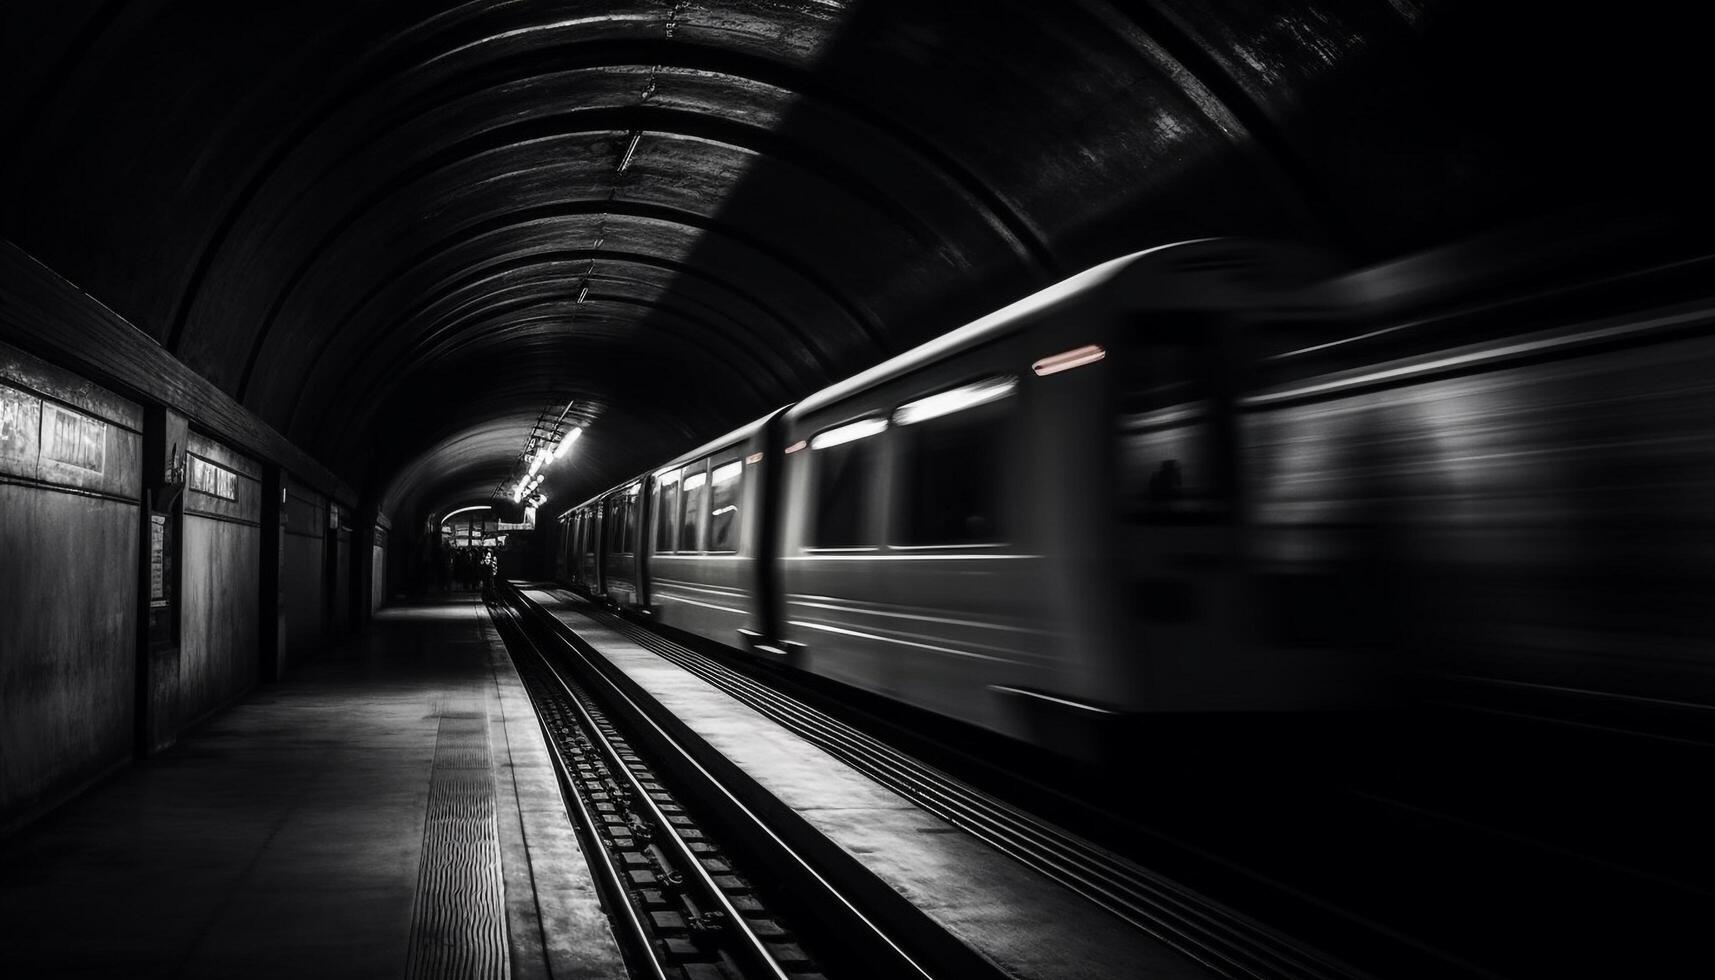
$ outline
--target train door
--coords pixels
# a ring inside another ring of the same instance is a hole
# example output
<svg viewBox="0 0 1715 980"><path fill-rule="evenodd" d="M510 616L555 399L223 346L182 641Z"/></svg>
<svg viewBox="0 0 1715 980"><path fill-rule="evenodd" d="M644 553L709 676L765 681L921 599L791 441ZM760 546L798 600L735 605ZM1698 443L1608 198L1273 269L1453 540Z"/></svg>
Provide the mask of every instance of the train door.
<svg viewBox="0 0 1715 980"><path fill-rule="evenodd" d="M609 495L604 502L604 519L606 523L605 550L603 557L603 590L612 601L623 607L633 606L639 598L638 571L638 515L640 504L640 484L635 483Z"/></svg>
<svg viewBox="0 0 1715 980"><path fill-rule="evenodd" d="M1033 461L1019 452L1022 391L1004 347L953 375L927 378L900 392L884 439L891 462L882 555L867 615L853 628L887 640L888 676L899 697L935 711L994 729L1016 732L1010 699L995 690L1038 690L1055 684L1065 646L1050 633L1041 598L1042 559L1022 518L1028 504L1024 489Z"/></svg>
<svg viewBox="0 0 1715 980"><path fill-rule="evenodd" d="M580 549L580 580L589 595L599 595L601 591L601 584L599 563L601 522L599 516L599 506L589 506L582 510L583 524Z"/></svg>
<svg viewBox="0 0 1715 980"><path fill-rule="evenodd" d="M562 582L571 575L571 540L576 526L569 512L554 523L554 578Z"/></svg>

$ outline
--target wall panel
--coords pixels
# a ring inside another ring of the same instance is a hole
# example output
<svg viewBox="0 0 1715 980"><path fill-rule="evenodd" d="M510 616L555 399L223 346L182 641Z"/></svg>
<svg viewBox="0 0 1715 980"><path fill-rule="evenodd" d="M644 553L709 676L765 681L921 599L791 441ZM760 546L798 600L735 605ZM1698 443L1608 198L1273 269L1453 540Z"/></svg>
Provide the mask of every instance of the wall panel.
<svg viewBox="0 0 1715 980"><path fill-rule="evenodd" d="M0 344L0 828L10 827L61 800L98 774L131 758L133 745L139 520L141 410L78 377Z"/></svg>
<svg viewBox="0 0 1715 980"><path fill-rule="evenodd" d="M181 584L182 608L179 674L179 709L185 725L219 707L256 683L259 674L260 504L260 467L211 439L193 432L188 447L192 457L190 482L185 492ZM213 475L199 482L198 461Z"/></svg>

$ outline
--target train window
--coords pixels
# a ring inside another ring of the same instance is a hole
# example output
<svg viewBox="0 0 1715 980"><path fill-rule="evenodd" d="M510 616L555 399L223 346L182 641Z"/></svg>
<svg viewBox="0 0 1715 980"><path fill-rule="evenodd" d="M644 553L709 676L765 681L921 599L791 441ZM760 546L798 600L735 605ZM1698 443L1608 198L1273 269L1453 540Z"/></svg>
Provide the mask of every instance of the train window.
<svg viewBox="0 0 1715 980"><path fill-rule="evenodd" d="M991 544L1005 540L1003 514L1009 417L1004 399L1016 388L1016 379L1006 376L986 379L910 402L895 413L894 419L901 427L905 492L904 518L897 527L895 545L909 547Z"/></svg>
<svg viewBox="0 0 1715 980"><path fill-rule="evenodd" d="M676 470L657 477L655 549L656 553L669 553L675 550L679 519L678 507L680 471Z"/></svg>
<svg viewBox="0 0 1715 980"><path fill-rule="evenodd" d="M698 552L702 550L702 534L703 518L707 508L706 500L708 494L706 460L687 467L682 478L680 532L678 546L679 552Z"/></svg>
<svg viewBox="0 0 1715 980"><path fill-rule="evenodd" d="M887 420L871 418L862 420L822 432L810 440L815 476L815 509L808 545L813 548L839 548L871 546L875 542L868 537L865 516L871 497L869 488L880 457L879 444L870 437L886 430Z"/></svg>
<svg viewBox="0 0 1715 980"><path fill-rule="evenodd" d="M1120 377L1120 410L1118 438L1118 472L1123 512L1128 519L1148 523L1200 523L1227 520L1231 513L1230 468L1222 464L1219 408L1220 368L1218 350L1208 323L1188 317L1145 325L1145 335L1128 350Z"/></svg>
<svg viewBox="0 0 1715 980"><path fill-rule="evenodd" d="M626 553L633 553L639 550L640 540L639 528L640 510L640 485L633 485L624 494L624 502L623 517L624 521L623 536L624 545L622 551Z"/></svg>
<svg viewBox="0 0 1715 980"><path fill-rule="evenodd" d="M740 497L743 463L740 459L712 469L710 476L710 517L708 548L709 552L726 553L736 552L740 527Z"/></svg>
<svg viewBox="0 0 1715 980"><path fill-rule="evenodd" d="M617 494L606 501L606 525L608 534L607 547L609 555L620 553L623 549L623 521L622 512L625 502L623 496Z"/></svg>
<svg viewBox="0 0 1715 980"><path fill-rule="evenodd" d="M608 502L609 535L608 540L609 554L629 554L634 551L636 538L637 498L634 488L615 494Z"/></svg>

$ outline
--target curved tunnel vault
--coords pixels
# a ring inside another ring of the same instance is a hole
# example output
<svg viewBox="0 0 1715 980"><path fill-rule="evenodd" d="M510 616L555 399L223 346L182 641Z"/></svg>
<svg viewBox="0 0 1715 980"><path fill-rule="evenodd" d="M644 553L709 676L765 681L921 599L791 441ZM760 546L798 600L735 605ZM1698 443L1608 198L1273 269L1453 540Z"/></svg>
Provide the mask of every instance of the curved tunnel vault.
<svg viewBox="0 0 1715 980"><path fill-rule="evenodd" d="M1612 192L1671 200L1702 167L1677 106L1660 99L1696 62L1677 32L1637 15L1625 25L1572 26L1549 15L1434 0L915 2L791 0L194 5L88 1L8 8L1 117L18 150L6 160L0 233L109 304L401 521L486 498L512 471L531 423L546 407L573 401L592 423L573 476L557 478L556 506L1091 263L1177 237L1240 233L1310 241L1356 260L1377 259ZM1648 177L1631 157L1642 142L1657 159ZM1623 112L1630 137L1605 129Z"/></svg>

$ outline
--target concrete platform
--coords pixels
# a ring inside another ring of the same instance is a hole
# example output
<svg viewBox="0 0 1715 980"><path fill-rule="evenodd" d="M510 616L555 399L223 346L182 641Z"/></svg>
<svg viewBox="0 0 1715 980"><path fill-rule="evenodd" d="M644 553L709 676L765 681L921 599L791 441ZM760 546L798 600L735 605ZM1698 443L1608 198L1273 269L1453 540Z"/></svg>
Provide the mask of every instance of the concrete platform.
<svg viewBox="0 0 1715 980"><path fill-rule="evenodd" d="M621 671L701 737L827 837L962 941L1020 980L1084 980L1088 978L1207 978L1215 976L1197 962L1123 923L1105 911L882 786L691 673L637 645L575 610L562 591L525 588L525 593L577 633Z"/></svg>
<svg viewBox="0 0 1715 980"><path fill-rule="evenodd" d="M325 653L286 682L259 689L155 758L138 764L0 845L0 975L11 977L384 977L444 975L533 978L620 977L626 974L576 843L528 700L481 603L469 594L384 610L362 637Z"/></svg>

